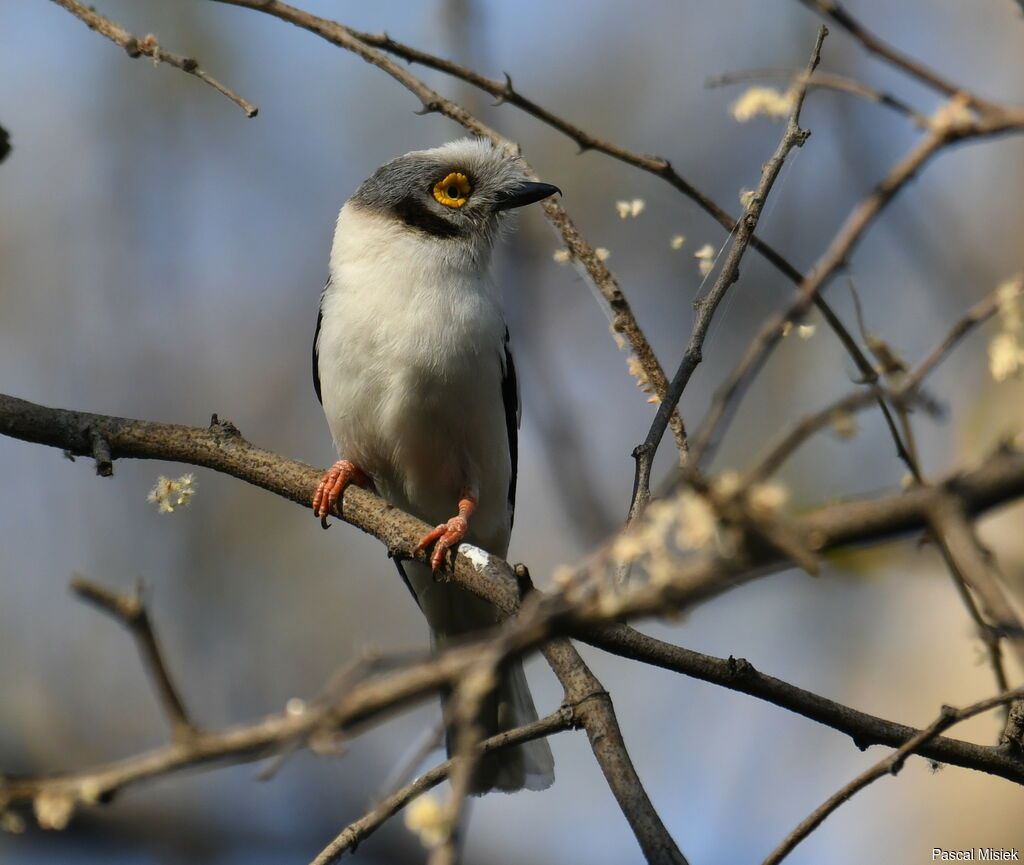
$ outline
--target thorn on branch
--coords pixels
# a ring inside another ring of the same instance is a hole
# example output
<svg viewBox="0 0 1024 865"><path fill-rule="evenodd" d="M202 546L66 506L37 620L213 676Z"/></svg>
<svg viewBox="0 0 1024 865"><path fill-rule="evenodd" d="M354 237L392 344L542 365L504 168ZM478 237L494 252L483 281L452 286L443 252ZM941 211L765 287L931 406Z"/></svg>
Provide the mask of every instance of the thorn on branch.
<svg viewBox="0 0 1024 865"><path fill-rule="evenodd" d="M220 420L217 413L212 413L209 428L210 430L219 440L234 439L242 441L243 437L239 429L229 420Z"/></svg>
<svg viewBox="0 0 1024 865"><path fill-rule="evenodd" d="M516 577L520 600L520 603L528 595L535 590L529 570L526 564L522 563L518 563L513 566L513 572Z"/></svg>
<svg viewBox="0 0 1024 865"><path fill-rule="evenodd" d="M113 459L109 444L103 436L95 429L91 429L89 435L91 446L91 452L96 464L96 472L99 477L109 477L113 475Z"/></svg>
<svg viewBox="0 0 1024 865"><path fill-rule="evenodd" d="M1019 759L1024 758L1024 701L1016 701L1010 706L1006 724L1001 734L999 746Z"/></svg>

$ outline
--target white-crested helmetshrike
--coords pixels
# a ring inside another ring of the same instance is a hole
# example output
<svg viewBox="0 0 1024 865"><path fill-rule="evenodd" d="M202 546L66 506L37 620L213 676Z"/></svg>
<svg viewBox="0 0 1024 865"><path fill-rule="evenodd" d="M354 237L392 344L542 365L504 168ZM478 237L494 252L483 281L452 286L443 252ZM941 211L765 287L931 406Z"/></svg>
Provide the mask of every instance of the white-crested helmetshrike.
<svg viewBox="0 0 1024 865"><path fill-rule="evenodd" d="M313 379L341 460L326 473L314 497L313 510L324 521L348 482L371 488L392 504L438 527L420 540L420 548L431 548L431 567L412 560L398 566L426 617L437 645L499 623L499 610L457 586L433 579L447 552L464 539L500 557L506 556L512 523L516 483L519 397L500 293L489 274L490 254L507 210L538 201L559 191L551 185L527 181L520 161L483 140L463 139L429 150L412 152L383 164L340 209L331 253L329 279L322 295L313 350ZM473 782L474 792L546 788L553 780L553 761L547 741L541 739L485 757ZM487 737L537 718L520 663L511 663L480 719Z"/></svg>

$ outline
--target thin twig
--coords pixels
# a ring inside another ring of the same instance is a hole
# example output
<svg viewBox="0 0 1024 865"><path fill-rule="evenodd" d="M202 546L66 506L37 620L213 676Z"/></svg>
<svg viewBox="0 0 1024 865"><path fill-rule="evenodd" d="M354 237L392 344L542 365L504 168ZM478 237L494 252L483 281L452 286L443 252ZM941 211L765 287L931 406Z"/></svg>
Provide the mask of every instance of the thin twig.
<svg viewBox="0 0 1024 865"><path fill-rule="evenodd" d="M331 865L339 860L343 853L354 848L413 799L431 789L448 777L453 767L454 760L449 759L420 776L389 796L363 817L347 826L338 836L317 855L310 865ZM491 753L499 749L518 745L562 731L574 728L576 724L572 708L564 705L557 712L531 723L494 736L480 743L479 750L481 755Z"/></svg>
<svg viewBox="0 0 1024 865"><path fill-rule="evenodd" d="M881 350L881 344L866 332L860 302L854 290L853 297L863 338L887 372L887 377L893 384L902 383L904 387L919 387L920 383L952 350L969 331L992 316L999 306L1000 289L995 290L976 304L954 325L945 338L919 366L908 383L901 363L885 356L892 352ZM956 591L975 626L979 637L986 650L998 690L1002 692L1009 689L1009 681L1006 674L999 635L994 627L982 614L968 586L959 564L951 555L946 545L939 542L937 546ZM908 408L904 402L898 401L893 404L900 417L908 447L908 465L915 483L922 484L926 482L918 463ZM1006 707L1006 721L1009 729L1011 707ZM1024 277L1018 277L1018 289L1021 281Z"/></svg>
<svg viewBox="0 0 1024 865"><path fill-rule="evenodd" d="M443 745L445 734L445 725L443 719L439 719L433 728L426 729L410 750L405 758L397 764L381 786L381 790L375 798L376 801L382 801L389 798L401 789L407 786L416 776L417 771L428 756Z"/></svg>
<svg viewBox="0 0 1024 865"><path fill-rule="evenodd" d="M860 81L835 74L816 71L807 84L809 88L829 89L856 95L889 108L903 115L922 128L928 125L928 119L907 103L888 93L875 89ZM705 81L705 87L714 88L768 78L783 78L798 82L802 73L798 70L782 68L761 68L757 69L728 71Z"/></svg>
<svg viewBox="0 0 1024 865"><path fill-rule="evenodd" d="M355 673L375 667L361 658L344 678L352 683L332 698L313 700L299 711L289 710L249 723L215 731L195 730L191 736L154 749L77 772L32 777L0 776L0 812L18 803L31 803L41 796L64 803L65 824L77 806L109 802L119 791L145 781L204 766L255 761L293 749L296 742L315 748L328 737L357 727L401 706L409 705L442 688L451 688L478 661L480 646L453 648L380 675L356 679Z"/></svg>
<svg viewBox="0 0 1024 865"><path fill-rule="evenodd" d="M810 133L799 127L800 114L807 90L807 82L819 63L821 47L828 32L824 26L819 29L802 84L798 84L794 94L793 105L784 134L772 156L764 165L759 184L738 224L722 268L712 288L696 306L696 315L688 344L644 441L633 450L636 465L632 498L627 523L632 523L650 501L649 481L652 463L668 423L694 371L703 359L703 345L716 310L730 288L738 280L740 263L752 238L766 201L788 155L793 148L802 146Z"/></svg>
<svg viewBox="0 0 1024 865"><path fill-rule="evenodd" d="M76 0L52 0L80 19L89 27L124 48L129 57L136 58L144 55L152 58L156 62L166 63L194 76L211 86L242 108L248 118L256 117L259 109L210 76L199 67L197 60L172 53L162 48L151 34L140 40L117 24Z"/></svg>
<svg viewBox="0 0 1024 865"><path fill-rule="evenodd" d="M897 775L908 757L943 731L962 721L993 708L1024 697L1024 687L977 702L962 709L944 706L935 721L891 754L859 775L829 798L794 829L792 833L764 860L763 865L777 865L803 840L840 806L858 792L886 774Z"/></svg>
<svg viewBox="0 0 1024 865"><path fill-rule="evenodd" d="M71 588L76 595L112 616L128 629L135 640L142 661L152 683L171 728L172 740L177 742L188 741L196 736L199 730L190 717L182 699L171 677L139 590L130 595L117 593L80 576L76 576L71 582Z"/></svg>

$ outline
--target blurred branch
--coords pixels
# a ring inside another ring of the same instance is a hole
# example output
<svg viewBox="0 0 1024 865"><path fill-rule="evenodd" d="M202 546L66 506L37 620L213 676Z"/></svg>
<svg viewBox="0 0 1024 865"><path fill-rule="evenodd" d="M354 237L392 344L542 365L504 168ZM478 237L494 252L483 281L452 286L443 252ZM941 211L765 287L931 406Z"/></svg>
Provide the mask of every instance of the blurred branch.
<svg viewBox="0 0 1024 865"><path fill-rule="evenodd" d="M62 830L78 806L109 803L119 791L138 783L198 767L251 762L294 749L297 744L317 750L341 732L379 716L442 687L451 687L478 661L479 646L453 649L418 662L410 662L387 674L369 677L377 663L375 658L360 658L345 673L346 686L300 707L265 717L259 721L214 732L193 729L192 735L156 749L85 770L48 776L24 777L0 775L0 813L18 804L32 804L42 827ZM520 730L514 730L487 743L488 750L519 742ZM530 737L569 728L569 723L537 730L533 724L529 732Z"/></svg>
<svg viewBox="0 0 1024 865"><path fill-rule="evenodd" d="M967 513L955 495L943 495L935 499L930 509L929 519L933 534L950 559L956 563L958 571L980 601L982 610L999 635L1007 640L1020 665L1024 669L1024 628L1009 599L1001 588L999 576L989 554L981 546Z"/></svg>
<svg viewBox="0 0 1024 865"><path fill-rule="evenodd" d="M473 134L487 139L508 152L518 153L517 147L454 101L442 96L363 38L361 34L337 22L317 16L277 0L213 0L218 2L242 7L270 15L310 31L337 46L353 53L385 72L419 99L423 114L438 113L454 121ZM667 386L666 376L615 277L580 233L564 208L550 197L541 203L547 218L558 232L573 258L582 268L605 302L616 339L624 338L641 366L644 376L659 397L664 397ZM681 454L686 451L686 437L681 418L676 413L670 423Z"/></svg>
<svg viewBox="0 0 1024 865"><path fill-rule="evenodd" d="M239 96L209 75L199 67L197 60L172 53L162 48L151 33L140 40L116 23L96 12L92 6L86 6L76 0L52 0L83 21L89 27L124 48L129 57L149 56L157 63L166 63L194 76L211 86L243 109L247 117L255 117L258 113L258 108Z"/></svg>
<svg viewBox="0 0 1024 865"><path fill-rule="evenodd" d="M998 288L969 309L912 373L901 378L899 387L886 394L876 383L871 390L858 389L838 399L819 411L807 416L792 428L744 478L743 487L764 482L813 434L833 422L838 417L849 415L866 407L875 399L885 404L886 399L899 411L916 400L928 400L919 391L922 382L948 355L965 335L992 316L998 307L1000 290ZM917 481L923 482L920 469L910 452L904 452L904 457Z"/></svg>
<svg viewBox="0 0 1024 865"><path fill-rule="evenodd" d="M897 775L908 757L943 731L962 721L993 708L1024 698L1024 687L977 702L963 709L944 706L937 719L890 755L862 773L834 794L800 824L764 861L763 865L778 865L802 841L842 804L874 781L887 774Z"/></svg>
<svg viewBox="0 0 1024 865"><path fill-rule="evenodd" d="M187 713L184 703L171 677L139 590L131 595L117 593L82 577L75 577L71 583L72 590L82 599L96 606L116 619L130 631L135 640L139 654L152 682L164 712L171 726L172 740L176 742L188 742L200 732Z"/></svg>
<svg viewBox="0 0 1024 865"><path fill-rule="evenodd" d="M480 749L483 733L480 716L486 701L494 692L498 684L499 671L505 651L504 640L499 636L480 649L476 660L456 682L445 708L450 713L453 735L452 765L449 774L450 793L439 826L440 838L431 850L427 865L457 865L462 821L482 754Z"/></svg>
<svg viewBox="0 0 1024 865"><path fill-rule="evenodd" d="M703 346L715 312L729 289L739 279L739 265L753 236L765 203L790 151L803 145L810 133L799 126L800 115L807 89L807 82L820 61L821 47L828 31L823 25L817 35L803 82L796 86L792 108L783 136L771 158L764 164L759 184L737 226L723 266L711 290L696 305L696 314L689 341L665 396L661 401L645 440L633 450L636 467L628 521L633 523L650 501L650 474L653 461L671 415L674 411L694 371L703 359Z"/></svg>
<svg viewBox="0 0 1024 865"><path fill-rule="evenodd" d="M928 119L907 103L888 93L875 89L860 81L835 74L816 71L807 81L808 88L829 89L856 95L889 108L903 115L920 127L927 127ZM798 70L779 68L761 68L756 69L728 71L707 80L705 86L709 88L716 88L768 78L784 78L798 84L804 75Z"/></svg>
<svg viewBox="0 0 1024 865"><path fill-rule="evenodd" d="M653 518L645 517L564 579L571 589L565 591L566 612L558 613L577 625L610 620L616 615L627 618L694 609L696 605L791 563L776 550L741 536L720 547L711 541L689 558L672 552L678 532L686 530L693 517L692 493L686 490L663 503ZM789 521L790 528L817 554L854 544L873 543L928 529L935 505L949 495L972 518L997 505L1024 496L1024 452L1007 441L975 468L951 474L931 486L915 486L899 494L826 505ZM656 567L656 579L611 591L614 576L623 559L642 565L649 559Z"/></svg>
<svg viewBox="0 0 1024 865"><path fill-rule="evenodd" d="M964 587L964 593L970 600L968 607L976 621L982 639L988 648L997 682L1001 684L1006 681L1002 658L1000 640L1006 638L1020 665L1024 669L1024 627L1011 602L1001 586L1003 580L991 552L982 546L975 527L954 497L943 497L936 502L931 515L931 533L955 579ZM1007 709L1001 741L1019 754L1024 750L1024 735L1020 723L1023 706L1018 702ZM975 595L981 604L973 602Z"/></svg>

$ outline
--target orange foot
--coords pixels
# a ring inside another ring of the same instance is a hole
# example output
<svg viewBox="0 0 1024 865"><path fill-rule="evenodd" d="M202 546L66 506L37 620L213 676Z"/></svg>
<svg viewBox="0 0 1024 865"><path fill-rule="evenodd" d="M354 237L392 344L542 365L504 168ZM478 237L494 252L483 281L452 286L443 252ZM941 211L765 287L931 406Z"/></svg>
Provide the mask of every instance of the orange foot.
<svg viewBox="0 0 1024 865"><path fill-rule="evenodd" d="M349 460L339 460L321 478L312 501L312 508L316 516L320 518L323 529L329 528L327 517L330 512L335 509L338 501L346 486L350 483L355 483L359 486L372 488L372 481L362 470Z"/></svg>
<svg viewBox="0 0 1024 865"><path fill-rule="evenodd" d="M468 528L468 519L476 508L478 501L475 495L466 491L458 506L458 515L450 519L446 523L439 525L420 540L413 553L417 553L435 544L430 559L430 563L433 570L440 570L446 552L457 545L464 537Z"/></svg>

